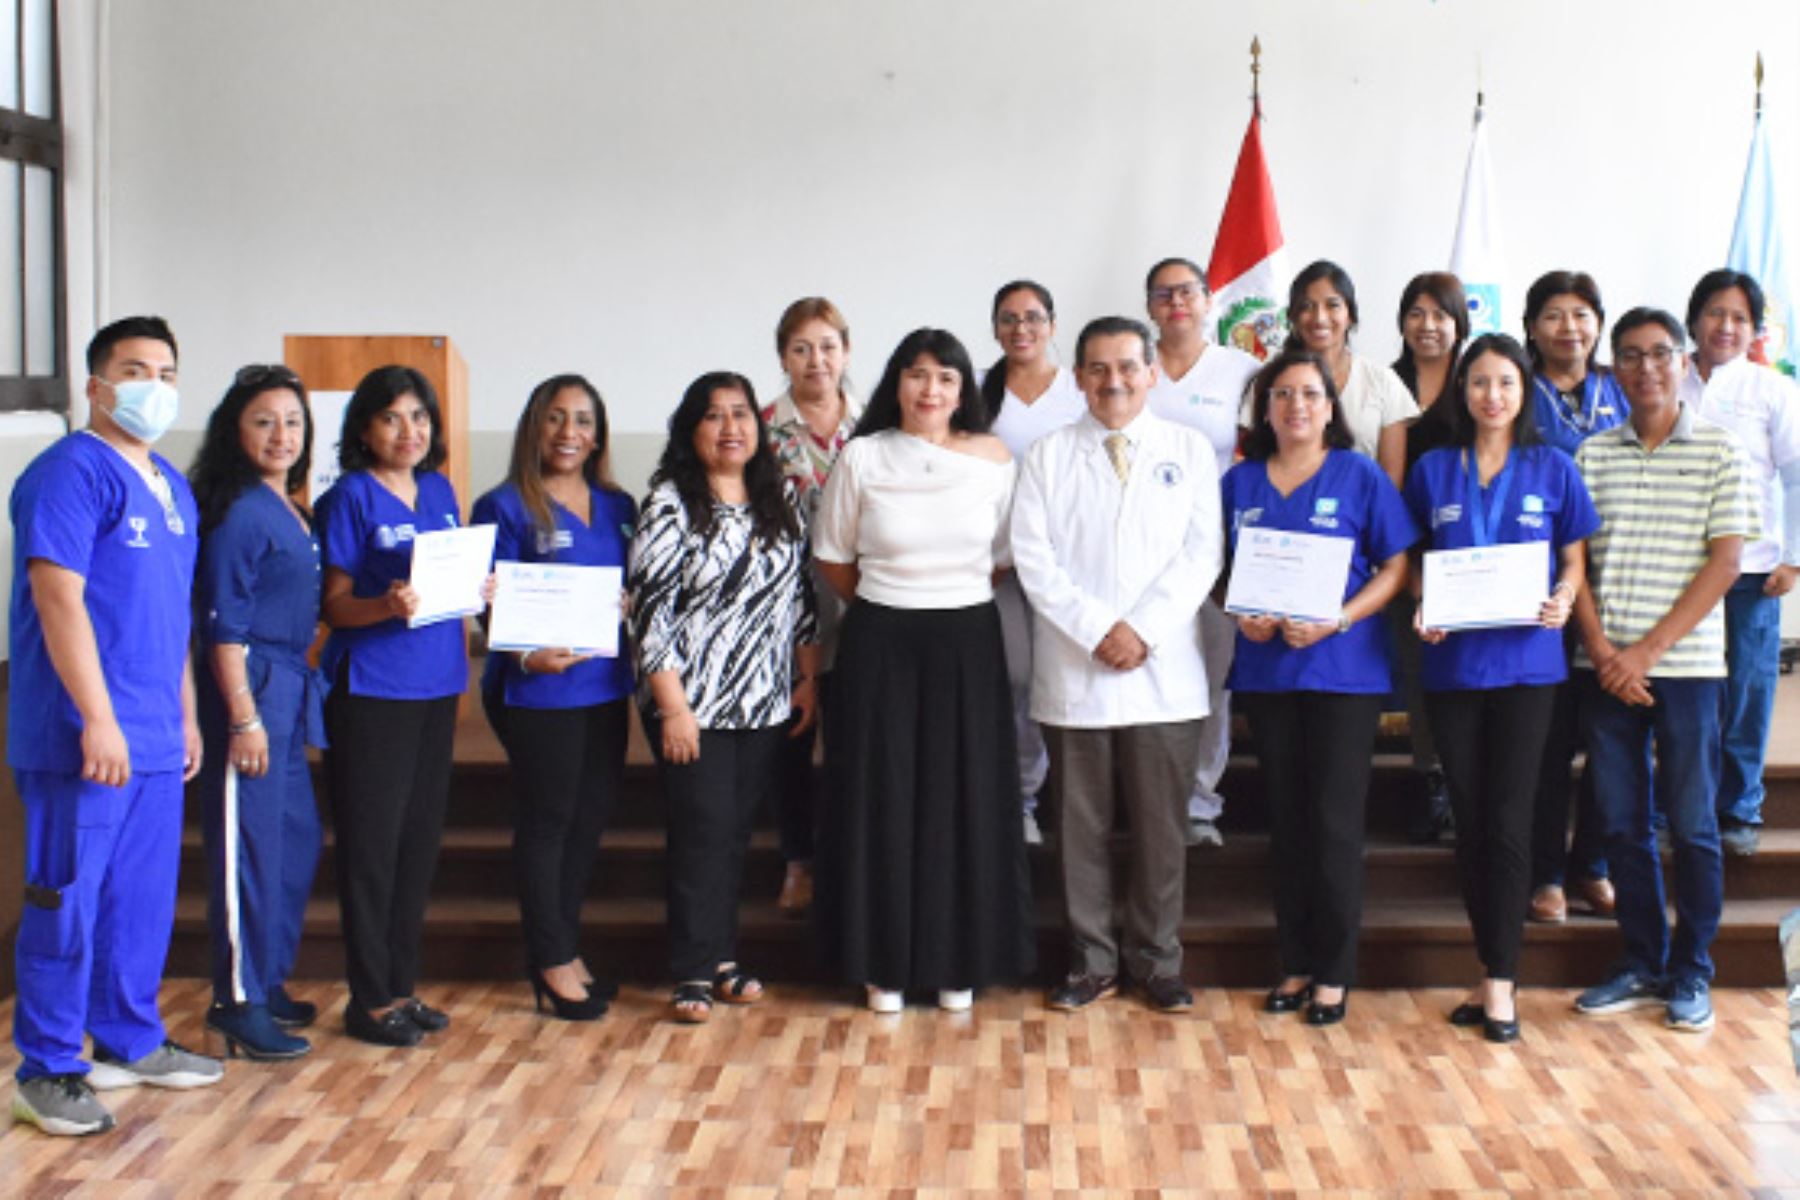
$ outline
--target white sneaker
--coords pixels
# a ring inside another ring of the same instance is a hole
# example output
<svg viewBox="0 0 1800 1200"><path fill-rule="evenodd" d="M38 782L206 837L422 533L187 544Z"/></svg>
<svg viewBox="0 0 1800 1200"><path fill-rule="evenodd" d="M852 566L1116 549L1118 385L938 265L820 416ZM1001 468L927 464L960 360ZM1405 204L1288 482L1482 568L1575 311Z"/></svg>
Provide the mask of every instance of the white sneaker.
<svg viewBox="0 0 1800 1200"><path fill-rule="evenodd" d="M1024 841L1027 846L1041 846L1044 842L1044 838L1034 812L1027 810L1023 813L1023 831Z"/></svg>
<svg viewBox="0 0 1800 1200"><path fill-rule="evenodd" d="M93 1066L87 1080L96 1091L114 1090L141 1084L169 1089L184 1090L212 1085L222 1079L224 1068L222 1061L191 1052L170 1041L165 1041L162 1046L133 1062L124 1062L101 1046L96 1045Z"/></svg>
<svg viewBox="0 0 1800 1200"><path fill-rule="evenodd" d="M940 990L938 994L938 1004L941 1009L948 1012L962 1012L967 1011L972 1007L973 999L973 989L963 989L961 990Z"/></svg>
<svg viewBox="0 0 1800 1200"><path fill-rule="evenodd" d="M1188 847L1200 847L1217 848L1223 846L1223 838L1214 821L1209 819L1190 817L1187 824L1185 842Z"/></svg>
<svg viewBox="0 0 1800 1200"><path fill-rule="evenodd" d="M867 1005L870 1011L882 1014L892 1014L901 1012L904 1006L904 996L901 991L882 989L872 984L866 985Z"/></svg>

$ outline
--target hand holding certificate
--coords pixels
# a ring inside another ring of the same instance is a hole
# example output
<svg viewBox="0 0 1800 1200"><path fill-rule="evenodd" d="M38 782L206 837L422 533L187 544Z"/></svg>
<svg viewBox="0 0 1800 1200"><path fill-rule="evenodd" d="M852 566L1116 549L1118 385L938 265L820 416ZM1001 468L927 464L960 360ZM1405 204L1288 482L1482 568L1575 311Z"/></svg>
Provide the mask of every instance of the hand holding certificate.
<svg viewBox="0 0 1800 1200"><path fill-rule="evenodd" d="M621 617L622 572L619 568L501 561L495 565L497 588L489 625L489 646L497 650L526 652L538 649L566 649L579 654L616 657L619 651L618 636Z"/></svg>
<svg viewBox="0 0 1800 1200"><path fill-rule="evenodd" d="M482 594L493 552L496 526L486 524L421 533L414 538L409 584L418 596L418 604L407 623L414 628L478 613L486 606Z"/></svg>
<svg viewBox="0 0 1800 1200"><path fill-rule="evenodd" d="M1533 541L1425 553L1420 623L1426 629L1451 631L1541 624L1550 567L1549 542Z"/></svg>
<svg viewBox="0 0 1800 1200"><path fill-rule="evenodd" d="M1250 527L1239 532L1224 608L1227 613L1256 616L1267 615L1335 625L1342 611L1353 543L1346 538Z"/></svg>

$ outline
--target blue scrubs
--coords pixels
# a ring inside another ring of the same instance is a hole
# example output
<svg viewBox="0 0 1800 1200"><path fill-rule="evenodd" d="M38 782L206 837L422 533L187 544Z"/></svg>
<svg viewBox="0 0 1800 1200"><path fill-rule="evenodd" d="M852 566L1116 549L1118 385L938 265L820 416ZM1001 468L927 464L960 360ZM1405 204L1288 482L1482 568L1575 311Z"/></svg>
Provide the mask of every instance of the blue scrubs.
<svg viewBox="0 0 1800 1200"><path fill-rule="evenodd" d="M1342 600L1346 602L1362 589L1384 561L1412 546L1419 533L1397 490L1373 460L1348 450L1331 450L1315 475L1285 498L1269 483L1266 462L1246 460L1232 467L1221 480L1230 547L1234 550L1240 529L1254 527L1351 539L1354 545ZM1390 648L1385 620L1365 619L1304 649L1292 649L1278 636L1260 644L1238 635L1227 688L1235 692L1309 691L1385 695L1390 689Z"/></svg>
<svg viewBox="0 0 1800 1200"><path fill-rule="evenodd" d="M484 495L474 505L472 524L493 523L496 527L494 560L530 563L548 562L624 569L636 516L635 505L626 493L590 487L590 525L553 500L549 502L557 525L553 532L539 529L513 484L505 483ZM507 706L543 709L585 707L627 697L633 690L630 655L584 660L561 674L524 674L514 654L488 654L482 682L484 694L498 688ZM625 631L621 625L619 646L626 646Z"/></svg>
<svg viewBox="0 0 1800 1200"><path fill-rule="evenodd" d="M84 1033L127 1062L142 1057L167 1040L156 1003L174 915L182 807L183 734L181 688L190 632L190 599L199 519L186 481L164 458L151 456L171 492L168 507L121 453L90 434L76 432L47 449L20 476L10 497L14 533L8 759L14 769L25 811L27 896L18 932L14 1039L22 1057L18 1079L88 1071L81 1057ZM81 780L81 719L49 658L28 577L29 564L39 558L81 575L105 685L129 748L132 778L120 789Z"/></svg>
<svg viewBox="0 0 1800 1200"><path fill-rule="evenodd" d="M1569 457L1545 445L1513 449L1506 467L1484 488L1476 480L1474 497L1465 461L1473 452L1455 446L1430 452L1419 461L1407 481L1405 497L1414 519L1429 532L1429 550L1451 550L1483 545L1547 542L1550 548L1545 594L1554 586L1563 547L1588 538L1601 523L1577 468ZM1453 631L1440 643L1422 645L1422 680L1426 691L1464 690L1556 684L1568 678L1562 631L1535 626ZM1479 503L1482 512L1471 512L1471 503Z"/></svg>
<svg viewBox="0 0 1800 1200"><path fill-rule="evenodd" d="M1589 371L1582 384L1580 408L1574 409L1550 381L1540 374L1533 378L1533 403L1537 429L1543 441L1572 457L1583 442L1592 435L1622 424L1629 417L1629 403L1613 374L1596 368Z"/></svg>
<svg viewBox="0 0 1800 1200"><path fill-rule="evenodd" d="M317 503L316 519L325 565L350 575L356 598L384 596L392 582L409 578L413 540L418 533L457 527L461 523L455 494L448 480L437 472L418 473L415 506L409 507L364 471L344 475ZM334 688L342 671L347 671L348 691L357 696L412 700L459 696L466 690L468 669L464 622L450 619L413 630L398 617L365 627L332 630L324 650L322 668Z"/></svg>
<svg viewBox="0 0 1800 1200"><path fill-rule="evenodd" d="M321 585L320 550L312 532L271 488L258 484L244 490L202 542L195 596L203 659L196 669L206 753L199 783L209 860L214 999L224 1005L265 1005L271 989L286 982L293 968L322 837L305 747L324 745L322 677L305 660L317 628ZM228 761L229 709L210 670L210 649L222 645L247 646L246 677L268 740L268 770L262 777L245 777Z"/></svg>

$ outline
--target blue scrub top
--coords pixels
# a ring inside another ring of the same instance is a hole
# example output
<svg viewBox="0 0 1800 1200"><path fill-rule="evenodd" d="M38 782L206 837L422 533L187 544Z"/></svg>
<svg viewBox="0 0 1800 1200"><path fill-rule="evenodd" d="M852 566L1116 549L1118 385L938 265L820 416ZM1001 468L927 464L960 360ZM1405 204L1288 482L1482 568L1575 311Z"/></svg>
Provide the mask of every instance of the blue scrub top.
<svg viewBox="0 0 1800 1200"><path fill-rule="evenodd" d="M74 773L80 772L82 719L50 660L28 578L29 561L42 558L84 578L84 601L93 629L101 670L116 717L127 742L133 772L181 771L185 760L181 692L191 627L191 592L197 548L198 514L187 482L166 459L152 453L152 460L170 486L174 508L168 512L137 470L120 452L93 435L78 431L50 446L25 469L11 492L10 512L14 533L10 634L8 761L14 769Z"/></svg>
<svg viewBox="0 0 1800 1200"><path fill-rule="evenodd" d="M249 650L245 668L262 710L262 696L272 665L300 676L304 685L302 710L292 714L309 744L324 746L319 675L306 663L306 654L316 634L319 617L322 572L321 549L313 530L300 522L281 496L263 484L248 487L232 503L218 526L203 535L196 584L196 604L202 646L245 645ZM203 661L197 674L203 691L217 692L208 664ZM282 718L280 713L261 711L266 723Z"/></svg>
<svg viewBox="0 0 1800 1200"><path fill-rule="evenodd" d="M1415 543L1419 533L1397 490L1374 460L1349 450L1331 450L1315 475L1285 498L1270 484L1265 461L1244 461L1232 467L1222 479L1223 504L1230 550L1235 551L1239 530L1252 527L1345 538L1354 542L1343 598L1346 602L1362 589L1383 562ZM1386 694L1390 689L1390 646L1385 622L1377 615L1354 623L1346 633L1331 635L1304 649L1292 649L1279 636L1260 644L1238 635L1228 682L1229 690L1248 692L1314 691L1359 694Z"/></svg>
<svg viewBox="0 0 1800 1200"><path fill-rule="evenodd" d="M457 527L461 522L454 492L448 480L435 471L418 473L416 506L410 508L364 471L346 474L317 501L316 520L326 568L341 570L351 578L356 598L375 598L384 595L393 581L409 579L413 539L418 533ZM412 630L397 616L366 627L332 630L325 648L321 667L334 688L347 662L349 693L374 698L423 700L463 694L467 686L467 652L463 621L454 618Z"/></svg>
<svg viewBox="0 0 1800 1200"><path fill-rule="evenodd" d="M1599 528L1600 520L1576 466L1567 455L1542 445L1513 449L1507 469L1511 472L1499 512L1493 512L1492 542L1503 545L1543 540L1551 545L1545 596L1555 584L1562 548L1587 538ZM1422 645L1421 680L1427 691L1480 689L1555 684L1567 679L1563 631L1534 626L1450 632L1442 643ZM1405 499L1415 520L1428 531L1428 550L1464 549L1478 544L1467 506L1468 480L1462 459L1473 452L1450 446L1422 457L1407 480ZM1481 503L1490 510L1498 476L1480 491Z"/></svg>
<svg viewBox="0 0 1800 1200"><path fill-rule="evenodd" d="M474 506L472 522L496 524L495 560L625 568L636 516L635 502L623 492L590 487L591 526L553 499L549 502L556 524L554 532L540 531L514 485L505 483L482 496ZM618 657L586 659L561 674L524 674L514 653L489 652L483 676L483 690L500 687L505 704L538 709L585 707L629 697L633 689L633 676L624 627L621 623Z"/></svg>
<svg viewBox="0 0 1800 1200"><path fill-rule="evenodd" d="M1573 413L1554 385L1540 373L1533 378L1533 410L1538 432L1543 441L1571 457L1587 438L1622 424L1629 416L1629 403L1613 373L1596 368L1588 373L1582 384L1581 410Z"/></svg>

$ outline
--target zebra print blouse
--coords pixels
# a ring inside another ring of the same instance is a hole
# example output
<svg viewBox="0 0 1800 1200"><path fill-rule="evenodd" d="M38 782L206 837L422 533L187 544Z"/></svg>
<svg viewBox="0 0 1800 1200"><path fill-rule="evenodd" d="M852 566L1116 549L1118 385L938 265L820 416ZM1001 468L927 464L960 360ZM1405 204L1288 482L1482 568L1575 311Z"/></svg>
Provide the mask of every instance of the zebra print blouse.
<svg viewBox="0 0 1800 1200"><path fill-rule="evenodd" d="M754 537L748 507L716 503L712 530L705 536L692 529L674 484L663 482L650 493L640 516L631 550L629 578L641 706L654 708L647 681L652 672L677 670L689 704L703 729L755 729L779 724L789 718L794 645L817 640L815 599L807 571L810 552L806 541L782 540L771 548Z"/></svg>

